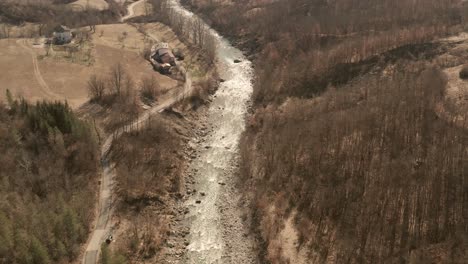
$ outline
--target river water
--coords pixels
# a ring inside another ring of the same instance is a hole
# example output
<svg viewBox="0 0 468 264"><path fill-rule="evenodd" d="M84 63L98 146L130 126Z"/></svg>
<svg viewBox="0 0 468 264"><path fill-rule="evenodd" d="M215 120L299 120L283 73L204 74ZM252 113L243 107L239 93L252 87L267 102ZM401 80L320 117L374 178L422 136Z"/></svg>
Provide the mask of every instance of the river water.
<svg viewBox="0 0 468 264"><path fill-rule="evenodd" d="M215 38L217 46L217 60L216 64L219 75L224 81L220 85L209 107L207 121L213 129L206 137L203 146L199 146L200 154L191 164L191 171L195 171L196 188L199 193L204 192L205 196L196 196L188 200L188 206L191 210L188 216L191 222L190 231L190 243L188 247L187 263L224 263L223 258L224 245L222 233L223 228L228 228L221 222L220 203L220 195L224 188L224 181L236 161L240 137L245 128L245 116L252 93L252 66L250 61L246 59L241 51L235 48L225 39L212 29L206 26L209 33ZM177 0L172 0L173 11L190 19L197 19L196 15L183 8ZM234 60L241 60L235 64ZM197 199L201 203L196 203Z"/></svg>

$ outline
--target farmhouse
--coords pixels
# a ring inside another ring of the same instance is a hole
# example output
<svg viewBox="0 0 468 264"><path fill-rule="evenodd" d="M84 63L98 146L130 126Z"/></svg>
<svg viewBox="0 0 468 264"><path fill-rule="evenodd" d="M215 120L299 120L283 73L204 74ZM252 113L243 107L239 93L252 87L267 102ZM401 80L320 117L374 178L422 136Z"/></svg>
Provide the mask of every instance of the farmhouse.
<svg viewBox="0 0 468 264"><path fill-rule="evenodd" d="M157 45L152 49L155 51L152 57L155 60L159 63L167 63L172 65L173 67L175 63L175 58L170 49L168 43L159 43L159 45Z"/></svg>
<svg viewBox="0 0 468 264"><path fill-rule="evenodd" d="M176 66L175 57L169 47L169 43L161 43L154 45L151 49L151 51L150 60L154 68L160 72L166 74L170 73L171 67Z"/></svg>
<svg viewBox="0 0 468 264"><path fill-rule="evenodd" d="M56 45L61 45L65 44L70 43L73 37L71 30L67 27L62 25L60 25L56 27L55 26L53 34L52 43Z"/></svg>

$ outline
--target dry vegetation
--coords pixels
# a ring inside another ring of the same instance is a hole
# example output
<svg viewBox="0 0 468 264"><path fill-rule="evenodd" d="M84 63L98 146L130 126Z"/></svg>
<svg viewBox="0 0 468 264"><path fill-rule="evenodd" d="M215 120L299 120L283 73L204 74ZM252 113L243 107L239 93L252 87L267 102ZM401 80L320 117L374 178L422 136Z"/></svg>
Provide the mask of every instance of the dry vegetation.
<svg viewBox="0 0 468 264"><path fill-rule="evenodd" d="M329 90L315 100L289 99L277 109L270 107L259 110L251 121L250 131L244 139L244 178L253 177L256 188L255 200L258 212L272 212L283 217L276 218L267 214L259 219L262 223L259 229L268 241L278 235L277 226L282 226L282 219L297 209L296 225L300 235L300 245L310 248L309 259L322 263L332 256L339 263L349 261L353 263L379 263L406 259L412 254L421 254L428 259L432 258L423 250L429 245L447 243L450 252L440 252L446 262L455 262L463 259L466 246L466 220L464 215L466 188L466 145L468 133L451 122L439 118L436 112L436 104L444 97L445 78L438 68L426 69L428 65L418 65L414 73L397 72L390 78L373 77L342 87L338 90ZM274 263L286 262L274 247L269 247L267 258ZM247 147L249 142L255 142L254 151ZM272 206L269 199L275 200Z"/></svg>
<svg viewBox="0 0 468 264"><path fill-rule="evenodd" d="M92 219L98 173L97 166L98 162L97 145L89 126L75 117L68 105L59 102L53 103L42 102L32 105L23 100L13 100L10 93L8 107L0 104L0 141L2 148L0 155L0 196L3 197L0 206L0 261L4 263L70 263L78 256L81 244L86 241Z"/></svg>
<svg viewBox="0 0 468 264"><path fill-rule="evenodd" d="M150 4L152 5L153 13L152 18L165 24L170 26L177 35L181 41L185 42L202 50L202 52L208 65L211 66L215 59L216 53L216 42L208 31L201 19L196 19L193 21L175 12L170 6L170 2L167 0L149 0Z"/></svg>
<svg viewBox="0 0 468 264"><path fill-rule="evenodd" d="M115 165L117 184L115 188L117 200L116 207L118 212L114 218L114 235L117 239L116 243L104 248L102 259L102 263L127 263L126 260L132 263L163 263L168 250L168 237L178 230L172 230L174 223L174 218L181 212L177 212L177 201L181 199L184 189L184 177L183 172L185 168L184 147L191 132L187 128L187 121L179 116L168 113L151 117L145 124L141 124L141 129L125 133L114 142L110 154L110 158Z"/></svg>
<svg viewBox="0 0 468 264"><path fill-rule="evenodd" d="M125 242L120 244L120 250L133 260L155 258L160 260L161 249L168 235L170 221L169 217L171 213L174 200L180 193L182 178L182 168L179 158L176 154L182 145L182 138L172 130L173 124L161 117L154 117L141 131L126 134L117 141L113 147L112 158L117 164L118 195L123 200L120 206L121 210L123 228L121 236L127 238Z"/></svg>
<svg viewBox="0 0 468 264"><path fill-rule="evenodd" d="M120 239L115 245L103 248L102 263L123 263L127 259L133 263L149 261L160 263L165 257L168 251L168 239L174 219L180 212L176 212L177 201L182 195L184 181L182 172L185 164L183 149L188 133L186 119L179 119L184 115L177 111L169 111L175 115L154 116L137 131L126 133L114 142L111 151L111 159L116 165L117 194L118 200L114 235ZM168 90L166 84L157 73L149 74L140 79L134 78L123 64L117 64L100 74L91 76L88 81L88 90L91 101L85 108L99 109L90 115L106 133L110 133L117 128L129 123L143 113L140 104L154 105L177 93L181 87ZM189 50L183 63L190 62L190 68L202 69L209 76L194 79L192 83L194 92L180 106L188 111L204 103L208 93L213 91L216 85L212 78L213 70L208 70L207 64L201 66L200 51ZM101 28L106 32L96 41L108 45L121 45L131 49L133 43L126 40L135 33L145 34L145 42L156 37L163 39L184 50L188 49L164 26L159 23L154 23L145 26L135 25L135 29L126 32L126 37L121 41L109 36L109 26L97 27L98 33Z"/></svg>
<svg viewBox="0 0 468 264"><path fill-rule="evenodd" d="M40 25L37 32L37 36L46 35L58 24L66 25L72 28L117 22L121 12L123 11L121 7L114 2L110 1L111 4L108 10L98 10L91 8L86 8L81 11L77 11L70 7L63 5L59 5L45 1L28 1L23 3L21 2L6 2L2 1L0 4L0 23L18 25L27 22L35 23Z"/></svg>
<svg viewBox="0 0 468 264"><path fill-rule="evenodd" d="M12 263L70 263L76 260L81 244L86 241L93 218L92 213L97 184L97 144L91 132L96 132L99 143L105 135L134 120L143 112L142 101L149 105L156 104L162 96L170 96L170 90L181 83L153 72L149 64L139 57L141 38L148 39L130 25L95 25L115 21L121 11L111 5L109 10L86 9L77 12L66 6L71 1L4 2L0 1L0 38L21 37L35 37L49 34L53 25L62 24L72 27L80 27L85 34L82 42L90 48L87 53L90 64L75 64L80 54L66 48L61 53L56 49L30 49L27 43L9 39L2 42L7 48L0 52L3 67L8 66L17 75L3 77L5 88L25 80L35 79L16 76L28 74L42 75L52 89L61 89L60 93L69 98L76 93L88 93L90 101L78 110L81 118L91 120L92 127L76 118L68 106L60 103L38 103L35 107L23 102L11 102L9 107L0 106L0 140L5 151L0 157L0 195L7 198L0 206L0 262ZM126 263L126 258L135 261L152 259L159 261L166 241L175 200L179 199L182 181L183 155L180 151L184 137L180 133L183 128L177 127L166 117L150 119L143 129L133 133L126 133L116 141L111 153L112 159L116 164L119 204L117 232L121 242L113 249L103 248L101 263ZM207 78L194 82L196 92L188 100L197 105L201 97L206 98L207 90L212 90L214 83ZM185 53L186 59L206 73L209 66L199 64L202 52L197 51L192 53ZM162 30L171 43L174 35L168 28L158 23L157 27ZM23 85L14 93L31 93L36 90ZM24 23L31 26L26 33L16 34ZM22 71L10 66L15 63L28 69ZM37 64L31 65L36 55L40 55ZM43 98L40 94L35 94L34 101ZM73 106L82 105L81 100ZM116 255L109 251L122 252ZM37 65L39 72L33 70Z"/></svg>
<svg viewBox="0 0 468 264"><path fill-rule="evenodd" d="M255 55L257 79L254 91L254 110L242 142L242 186L252 198L254 225L264 241L263 261L273 263L462 263L467 257L467 184L466 179L468 133L449 117L440 115L439 108L445 99L446 78L439 68L428 62L414 63L414 61L430 61L437 53L438 46L430 40L461 31L465 25L466 6L460 1L445 0L395 1L391 0L284 1L185 1L194 9L203 14L207 21L226 35L231 37L248 52ZM284 240L285 222L291 215L298 235L297 245Z"/></svg>
<svg viewBox="0 0 468 264"><path fill-rule="evenodd" d="M111 133L118 128L129 123L137 118L142 111L140 104L139 92L137 88L137 85L125 66L121 62L109 67L105 74L97 75L91 75L87 84L90 103L84 108L92 107L100 109L89 113L94 120L98 119L101 127L103 128L105 134ZM160 91L155 89L155 93Z"/></svg>

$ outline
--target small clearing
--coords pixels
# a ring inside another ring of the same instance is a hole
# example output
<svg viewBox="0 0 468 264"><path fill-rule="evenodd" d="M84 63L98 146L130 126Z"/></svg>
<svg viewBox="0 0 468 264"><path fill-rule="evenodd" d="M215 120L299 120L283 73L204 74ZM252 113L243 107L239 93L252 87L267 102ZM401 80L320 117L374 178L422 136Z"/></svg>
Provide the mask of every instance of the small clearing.
<svg viewBox="0 0 468 264"><path fill-rule="evenodd" d="M125 21L131 18L141 16L148 15L152 13L151 5L146 1L148 0L137 0L129 5L127 8L128 12L128 13L120 20Z"/></svg>
<svg viewBox="0 0 468 264"><path fill-rule="evenodd" d="M94 8L92 9L105 10L109 8L109 7L108 3L104 0L78 0L69 4L69 5L74 8L79 9L79 8L83 9Z"/></svg>

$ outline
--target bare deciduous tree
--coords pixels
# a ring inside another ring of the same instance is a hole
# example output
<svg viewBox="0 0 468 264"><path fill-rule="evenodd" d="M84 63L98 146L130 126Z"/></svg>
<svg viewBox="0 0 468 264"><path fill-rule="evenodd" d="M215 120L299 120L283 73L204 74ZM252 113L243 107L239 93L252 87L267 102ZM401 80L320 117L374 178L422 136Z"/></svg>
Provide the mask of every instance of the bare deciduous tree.
<svg viewBox="0 0 468 264"><path fill-rule="evenodd" d="M144 78L141 83L141 94L143 97L153 101L154 100L155 100L159 90L159 85L156 81L153 76L152 76L148 78Z"/></svg>
<svg viewBox="0 0 468 264"><path fill-rule="evenodd" d="M88 91L89 97L93 100L101 100L105 94L106 90L106 87L105 82L102 78L97 76L98 75L92 75L88 81Z"/></svg>
<svg viewBox="0 0 468 264"><path fill-rule="evenodd" d="M127 74L122 64L121 63L117 63L116 65L111 68L110 75L110 88L113 89L114 93L120 96L124 87L125 81Z"/></svg>
<svg viewBox="0 0 468 264"><path fill-rule="evenodd" d="M3 38L9 38L10 36L11 26L7 24L0 24L0 39Z"/></svg>

